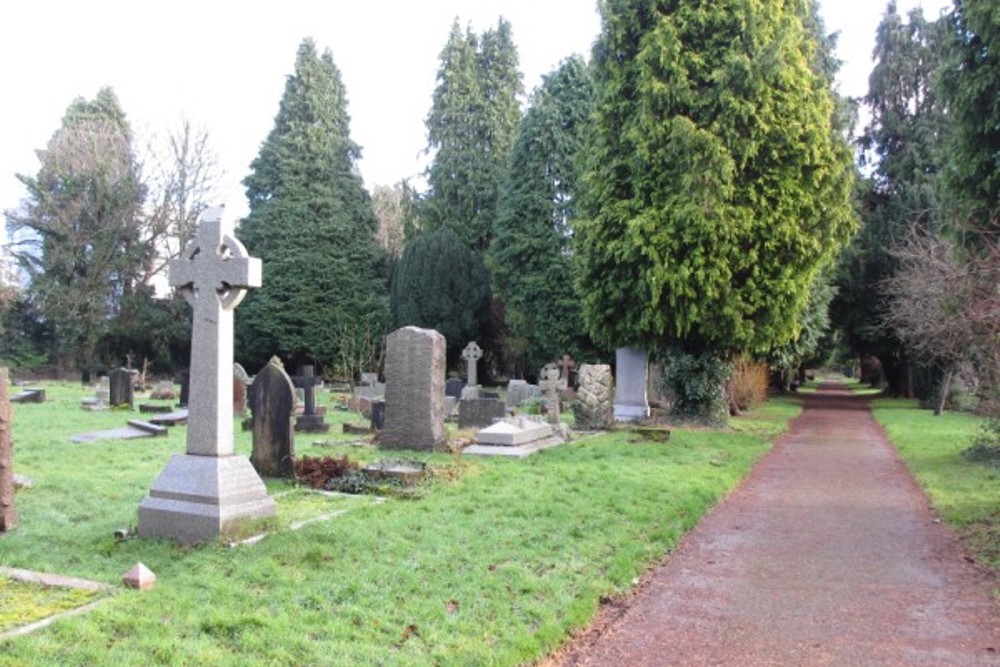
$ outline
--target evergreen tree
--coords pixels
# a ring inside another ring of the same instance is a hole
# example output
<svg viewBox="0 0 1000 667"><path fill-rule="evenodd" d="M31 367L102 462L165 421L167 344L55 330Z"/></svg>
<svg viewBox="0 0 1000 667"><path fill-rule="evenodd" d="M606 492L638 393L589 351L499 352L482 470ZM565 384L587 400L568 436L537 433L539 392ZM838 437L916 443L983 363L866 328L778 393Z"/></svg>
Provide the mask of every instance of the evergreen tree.
<svg viewBox="0 0 1000 667"><path fill-rule="evenodd" d="M449 363L455 362L459 353L469 341L480 339L483 323L487 321L491 298L489 275L480 255L467 247L461 239L449 228L421 235L407 245L397 266L392 281L390 305L393 327L415 326L437 330L447 339Z"/></svg>
<svg viewBox="0 0 1000 667"><path fill-rule="evenodd" d="M252 173L244 180L250 209L238 232L251 254L263 259L263 287L251 291L237 313L238 355L254 368L262 365L276 353L296 364L315 361L332 367L342 357L341 350L384 333L386 310L384 256L375 238L378 221L355 165L361 150L350 138L346 96L340 74L328 50L320 57L312 40L306 38L299 47L293 75L288 77L274 127L251 165Z"/></svg>
<svg viewBox="0 0 1000 667"><path fill-rule="evenodd" d="M941 205L938 198L942 156L939 148L945 129L945 114L934 92L933 81L941 53L939 25L925 20L920 9L911 10L905 22L891 2L876 32L875 65L869 78L869 90L863 101L870 113L870 120L859 140L862 162L874 168L869 180L861 185L860 208L864 225L841 260L838 278L839 292L834 301L834 315L848 345L862 357L875 356L880 360L884 378L864 378L875 382L886 381L892 394L909 394L907 354L897 334L879 325L883 303L882 284L895 274L899 264L892 254L901 247L913 230L934 233L943 223Z"/></svg>
<svg viewBox="0 0 1000 667"><path fill-rule="evenodd" d="M93 366L98 341L134 291L146 265L152 259L152 249L144 241L142 208L145 192L134 151L131 128L113 90L104 87L93 100L79 98L71 104L46 149L38 152L41 166L36 178L18 175L30 195L24 208L7 214L10 228L24 240L14 249L17 260L30 276L29 296L55 334L57 360L65 364L71 362L85 372Z"/></svg>
<svg viewBox="0 0 1000 667"><path fill-rule="evenodd" d="M995 0L955 0L954 9L949 18L950 39L944 52L948 54L941 72L942 93L949 115L950 140L948 146L947 181L951 197L978 232L995 233L1000 230L1000 10Z"/></svg>
<svg viewBox="0 0 1000 667"><path fill-rule="evenodd" d="M598 94L596 130L588 155L588 217L576 226L585 319L594 338L607 345L676 346L684 351L724 356L737 351L763 351L795 339L817 273L830 264L854 226L849 200L852 159L845 143L834 135L835 105L812 25L807 21L813 3L739 0L668 1L610 0L602 5L603 29L593 53Z"/></svg>
<svg viewBox="0 0 1000 667"><path fill-rule="evenodd" d="M564 62L559 69L545 77L521 123L508 166L489 258L495 292L506 306L506 324L511 335L507 345L521 353L528 369L536 369L566 352L580 359L592 346L584 333L578 295L573 282L570 221L577 217L580 151L593 107L593 84L583 58L573 57Z"/></svg>
<svg viewBox="0 0 1000 667"><path fill-rule="evenodd" d="M447 43L442 52L431 111L427 119L429 150L435 154L428 172L429 190L424 202L423 214L428 231L449 227L472 248L483 250L488 246L496 219L498 194L508 155L516 134L519 117L518 97L522 91L516 50L512 38L510 24L501 18L496 29L486 31L481 38L470 30L462 31L456 18Z"/></svg>

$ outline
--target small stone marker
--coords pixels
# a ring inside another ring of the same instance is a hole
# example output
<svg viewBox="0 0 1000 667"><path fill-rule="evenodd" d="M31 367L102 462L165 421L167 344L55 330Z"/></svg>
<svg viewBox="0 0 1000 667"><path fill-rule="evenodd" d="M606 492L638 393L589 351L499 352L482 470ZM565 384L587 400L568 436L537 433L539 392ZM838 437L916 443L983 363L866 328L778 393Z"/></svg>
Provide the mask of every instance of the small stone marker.
<svg viewBox="0 0 1000 667"><path fill-rule="evenodd" d="M294 472L294 449L293 418L295 407L295 389L278 356L272 358L268 364L257 373L251 387L251 400L253 444L251 463L260 475L277 477L291 477Z"/></svg>
<svg viewBox="0 0 1000 667"><path fill-rule="evenodd" d="M45 390L33 388L24 388L17 394L9 398L10 403L44 403L46 399Z"/></svg>
<svg viewBox="0 0 1000 667"><path fill-rule="evenodd" d="M322 379L315 376L313 365L303 365L302 374L291 378L295 387L303 390L304 412L296 418L294 430L305 432L328 432L331 425L324 423L324 416L317 410L316 401L316 387L322 385Z"/></svg>
<svg viewBox="0 0 1000 667"><path fill-rule="evenodd" d="M557 425L560 421L560 400L559 396L560 380L558 368L546 368L543 370L543 376L539 383L543 393L549 423Z"/></svg>
<svg viewBox="0 0 1000 667"><path fill-rule="evenodd" d="M560 388L564 390L571 388L571 375L576 365L575 361L567 354L563 354L558 365L560 372L560 380L562 385Z"/></svg>
<svg viewBox="0 0 1000 667"><path fill-rule="evenodd" d="M385 366L386 388L386 408L385 427L380 434L379 447L390 449L444 450L447 440L447 433L445 429L444 386L446 355L446 342L444 336L437 331L409 326L396 330L387 337Z"/></svg>
<svg viewBox="0 0 1000 667"><path fill-rule="evenodd" d="M122 580L127 587L140 590L148 590L155 587L156 575L143 564L138 561L134 566L123 575Z"/></svg>
<svg viewBox="0 0 1000 667"><path fill-rule="evenodd" d="M7 532L12 530L17 526L18 520L15 504L15 493L16 489L13 465L13 441L11 435L11 426L13 418L13 410L8 399L9 370L5 367L0 367L0 532Z"/></svg>
<svg viewBox="0 0 1000 667"><path fill-rule="evenodd" d="M478 360L482 357L483 352L476 342L473 341L468 343L461 353L461 357L466 361L467 367L467 386L478 386L477 367Z"/></svg>
<svg viewBox="0 0 1000 667"><path fill-rule="evenodd" d="M190 371L188 368L177 373L175 377L175 382L180 385L179 395L177 407L182 408L186 408L188 404L190 389Z"/></svg>
<svg viewBox="0 0 1000 667"><path fill-rule="evenodd" d="M233 234L231 224L224 224L221 207L207 210L200 215L197 234L179 259L170 260L170 284L178 287L193 309L189 414L186 454L173 456L139 507L139 534L144 537L170 538L186 544L212 539L244 519L275 515L275 505L262 481L246 457L234 454L232 399L232 377L234 325L233 310L242 301L247 289L261 285L261 261L248 256L245 248Z"/></svg>
<svg viewBox="0 0 1000 667"><path fill-rule="evenodd" d="M649 416L649 406L647 398L647 382L648 364L646 352L640 349L632 348L619 348L616 352L616 365L614 415L616 421L640 421Z"/></svg>
<svg viewBox="0 0 1000 667"><path fill-rule="evenodd" d="M610 365L600 365L582 364L578 372L579 385L576 402L573 407L575 418L575 428L579 430L605 430L611 428L614 422L613 385L612 373Z"/></svg>
<svg viewBox="0 0 1000 667"><path fill-rule="evenodd" d="M233 368L233 414L240 417L245 416L247 406L247 389L252 380L240 363L234 363Z"/></svg>
<svg viewBox="0 0 1000 667"><path fill-rule="evenodd" d="M134 394L133 375L132 371L122 368L111 370L109 377L110 388L109 403L112 407L121 407L128 406L131 410L134 406Z"/></svg>

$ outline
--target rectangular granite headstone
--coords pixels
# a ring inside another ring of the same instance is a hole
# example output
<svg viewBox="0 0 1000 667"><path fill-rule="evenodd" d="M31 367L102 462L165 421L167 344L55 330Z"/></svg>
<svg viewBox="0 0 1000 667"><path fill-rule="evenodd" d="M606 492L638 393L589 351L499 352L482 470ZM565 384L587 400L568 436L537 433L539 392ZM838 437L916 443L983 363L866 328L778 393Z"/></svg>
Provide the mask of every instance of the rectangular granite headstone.
<svg viewBox="0 0 1000 667"><path fill-rule="evenodd" d="M387 337L385 365L386 391L385 401L386 405L385 426L380 435L379 447L389 449L444 450L447 439L445 427L444 389L446 342L444 336L437 331L409 326L396 330Z"/></svg>

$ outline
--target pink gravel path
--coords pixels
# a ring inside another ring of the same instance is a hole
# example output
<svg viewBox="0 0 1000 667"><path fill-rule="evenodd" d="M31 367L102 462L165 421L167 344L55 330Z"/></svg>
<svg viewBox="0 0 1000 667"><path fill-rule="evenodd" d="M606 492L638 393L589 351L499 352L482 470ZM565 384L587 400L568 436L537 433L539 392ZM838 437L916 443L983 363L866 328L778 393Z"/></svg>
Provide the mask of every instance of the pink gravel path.
<svg viewBox="0 0 1000 667"><path fill-rule="evenodd" d="M619 667L704 665L846 667L877 665L922 666L1000 665L1000 611L989 591L995 584L968 561L953 534L937 520L926 498L872 418L866 402L837 387L827 387L806 399L805 411L735 492L708 515L649 577L622 610L608 609L593 627L552 657L548 664L563 667Z"/></svg>

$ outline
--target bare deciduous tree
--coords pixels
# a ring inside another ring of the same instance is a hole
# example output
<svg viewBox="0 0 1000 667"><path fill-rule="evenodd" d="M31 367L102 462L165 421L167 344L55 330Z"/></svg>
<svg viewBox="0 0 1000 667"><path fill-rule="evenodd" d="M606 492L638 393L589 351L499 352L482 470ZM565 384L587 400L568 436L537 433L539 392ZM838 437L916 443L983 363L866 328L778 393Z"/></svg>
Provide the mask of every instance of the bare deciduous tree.
<svg viewBox="0 0 1000 667"><path fill-rule="evenodd" d="M975 367L986 387L996 390L997 366L1000 361L1000 243L996 237L981 235L982 241L973 247L961 249L952 240L926 233L913 233L894 254L900 262L899 272L881 285L887 298L882 317L882 325L893 330L915 356L942 369L943 379L934 414L941 414L954 375L961 364L969 363Z"/></svg>

